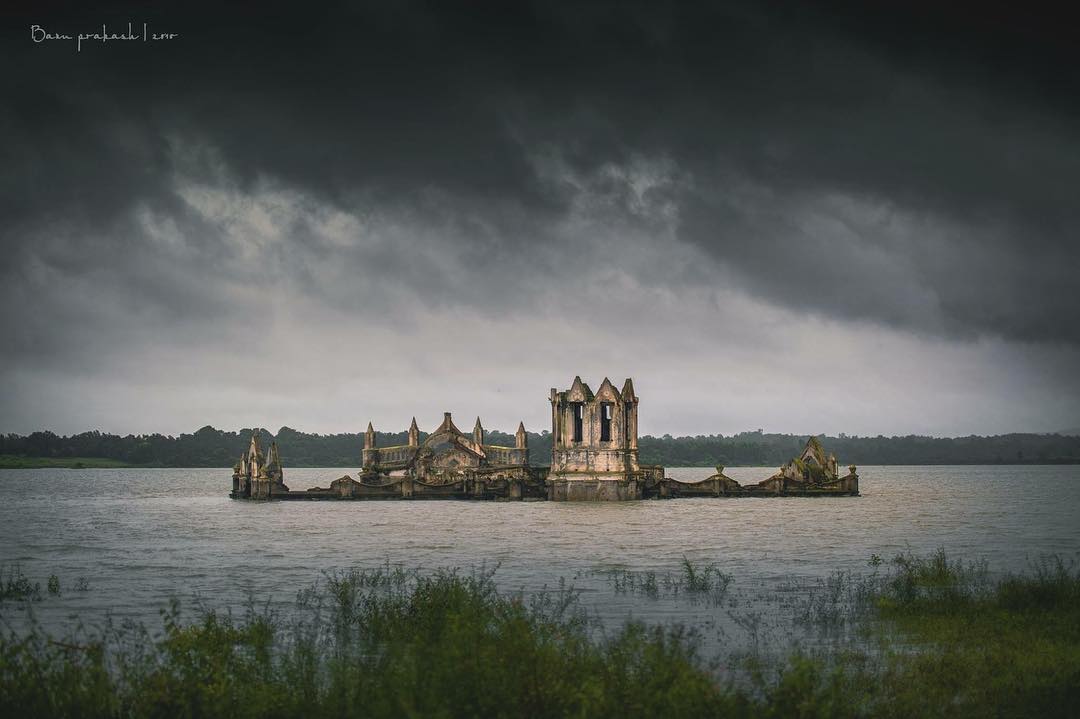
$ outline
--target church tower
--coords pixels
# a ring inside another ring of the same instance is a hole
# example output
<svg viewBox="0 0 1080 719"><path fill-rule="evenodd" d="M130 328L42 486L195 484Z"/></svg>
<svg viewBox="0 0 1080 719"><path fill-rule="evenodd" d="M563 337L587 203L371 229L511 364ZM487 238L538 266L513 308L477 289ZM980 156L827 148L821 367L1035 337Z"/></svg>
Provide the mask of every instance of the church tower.
<svg viewBox="0 0 1080 719"><path fill-rule="evenodd" d="M606 377L595 393L576 376L570 388L561 392L552 387L550 394L553 443L551 469L548 478L549 498L556 500L607 500L640 499L646 477L652 475L651 468L642 469L638 460L637 416L638 402L631 379L627 379L620 392Z"/></svg>
<svg viewBox="0 0 1080 719"><path fill-rule="evenodd" d="M370 420L365 433L362 454L362 468L368 468L374 466L378 455L378 451L376 447L376 433Z"/></svg>

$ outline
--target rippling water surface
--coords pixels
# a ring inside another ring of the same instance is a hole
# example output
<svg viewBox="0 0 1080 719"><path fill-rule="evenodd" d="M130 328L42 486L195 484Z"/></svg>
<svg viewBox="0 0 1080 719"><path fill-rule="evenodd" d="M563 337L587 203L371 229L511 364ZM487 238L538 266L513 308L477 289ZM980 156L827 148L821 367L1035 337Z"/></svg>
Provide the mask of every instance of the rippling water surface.
<svg viewBox="0 0 1080 719"><path fill-rule="evenodd" d="M642 619L685 622L722 635L745 625L745 616L780 610L770 599L797 586L811 586L835 570L863 571L872 552L887 557L901 551L924 553L943 547L955 556L986 559L993 571L1023 569L1029 560L1051 552L1073 559L1080 550L1080 467L1070 466L860 467L862 498L691 499L613 503L402 501L364 502L249 502L228 500L229 472L222 469L0 470L0 561L42 582L52 573L61 578L63 594L34 604L33 611L45 624L64 624L76 611L83 620L110 614L157 622L158 610L172 597L219 606L242 606L248 597L289 606L299 589L319 578L321 570L394 564L415 568L499 566L495 577L503 588L533 590L556 586L562 577L581 591L584 605L602 620ZM678 574L682 558L714 564L733 576L731 602L722 606L617 592L606 573L613 569ZM286 469L286 483L301 490L341 476L347 469ZM768 477L772 468L729 468L726 473L742 482ZM707 477L707 468L674 468L667 475L684 480ZM88 592L69 591L79 577L87 579ZM0 612L11 618L10 604Z"/></svg>

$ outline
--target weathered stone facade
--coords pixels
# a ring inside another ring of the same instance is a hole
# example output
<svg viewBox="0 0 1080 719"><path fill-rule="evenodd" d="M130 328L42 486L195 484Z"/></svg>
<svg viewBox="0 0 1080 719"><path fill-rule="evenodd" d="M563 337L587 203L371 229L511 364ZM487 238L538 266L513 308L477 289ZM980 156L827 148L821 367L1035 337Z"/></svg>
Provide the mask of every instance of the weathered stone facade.
<svg viewBox="0 0 1080 719"><path fill-rule="evenodd" d="M663 479L663 467L641 466L638 460L637 416L639 400L634 391L632 380L627 378L620 392L606 377L595 393L577 376L570 388L561 392L553 387L550 392L553 443L552 464L547 478L548 498L555 501L594 500L626 500L641 499L652 487Z"/></svg>
<svg viewBox="0 0 1080 719"><path fill-rule="evenodd" d="M370 422L365 435L360 476L350 484L342 477L331 487L341 496L399 496L403 498L434 498L443 497L520 499L539 496L539 488L545 469L530 467L527 437L523 423L519 423L513 447L485 444L483 428L479 416L470 435L461 432L453 423L451 413L446 412L441 424L421 443L415 417L409 427L407 445L376 447L376 433Z"/></svg>
<svg viewBox="0 0 1080 719"><path fill-rule="evenodd" d="M290 491L283 481L283 469L275 442L264 457L255 432L248 450L234 467L232 497L250 499L488 499L574 501L610 501L686 497L801 496L858 496L858 476L853 465L846 477L838 477L836 458L825 454L817 437L811 437L802 454L779 469L773 476L757 484L743 486L723 473L722 465L713 476L699 482L684 482L664 477L664 467L640 464L638 457L638 398L629 377L618 391L606 377L595 393L577 376L567 391L550 390L553 444L550 468L531 465L527 437L523 424L519 423L513 447L487 444L479 417L470 436L456 428L449 413L444 413L443 422L422 441L414 417L404 445L378 447L374 428L369 422L362 451L362 466L356 478L346 475L331 482L328 488L314 487L306 491Z"/></svg>
<svg viewBox="0 0 1080 719"><path fill-rule="evenodd" d="M288 494L290 489L283 483L283 469L276 441L271 443L268 455L264 457L258 439L258 431L252 433L249 448L234 466L232 496L236 498L267 499Z"/></svg>

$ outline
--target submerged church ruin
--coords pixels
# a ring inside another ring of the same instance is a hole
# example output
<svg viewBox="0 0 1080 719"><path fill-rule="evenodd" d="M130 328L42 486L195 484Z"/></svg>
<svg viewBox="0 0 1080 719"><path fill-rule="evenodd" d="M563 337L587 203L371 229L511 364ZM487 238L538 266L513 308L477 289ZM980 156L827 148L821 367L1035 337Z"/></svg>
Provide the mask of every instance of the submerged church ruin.
<svg viewBox="0 0 1080 719"><path fill-rule="evenodd" d="M361 467L355 477L347 475L334 480L328 486L292 491L284 482L284 473L276 441L264 455L255 432L248 449L234 467L231 497L247 499L328 500L379 499L486 499L576 501L610 501L655 498L777 496L855 496L859 495L857 469L852 465L844 477L838 475L836 458L826 454L818 438L811 437L801 455L788 462L774 475L756 484L742 485L724 474L722 465L712 477L694 483L665 478L663 466L640 464L638 456L638 400L631 378L618 390L606 377L595 393L577 376L568 390L550 389L552 448L549 467L531 464L525 425L520 422L512 446L488 444L479 416L470 435L458 429L447 411L441 424L422 440L414 417L404 445L379 447L372 423L368 424L361 452Z"/></svg>

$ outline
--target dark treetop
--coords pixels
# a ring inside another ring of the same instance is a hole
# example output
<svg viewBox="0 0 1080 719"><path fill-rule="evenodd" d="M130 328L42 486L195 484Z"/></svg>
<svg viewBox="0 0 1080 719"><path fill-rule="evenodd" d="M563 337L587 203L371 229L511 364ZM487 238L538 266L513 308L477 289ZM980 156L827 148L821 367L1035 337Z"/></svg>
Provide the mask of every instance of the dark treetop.
<svg viewBox="0 0 1080 719"><path fill-rule="evenodd" d="M103 458L142 466L188 467L225 467L233 465L246 447L252 430L224 431L209 426L175 437L158 434L117 436L96 431L61 437L51 432L36 432L26 436L0 434L0 456L45 458ZM1080 463L1080 437L1055 434L1016 434L946 438L915 436L893 437L856 437L844 435L822 438L827 450L835 454L842 464L927 464ZM778 466L800 452L807 435L771 434L759 430L729 436L717 435L642 437L639 444L641 462L666 466L758 465ZM285 466L359 466L363 433L307 434L284 426L275 434L259 429L265 447L272 438L278 442ZM527 434L533 464L548 464L551 450L550 432ZM380 447L407 443L407 431L376 434ZM514 446L514 435L498 431L487 431L486 442Z"/></svg>

